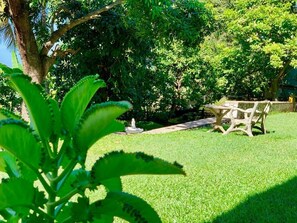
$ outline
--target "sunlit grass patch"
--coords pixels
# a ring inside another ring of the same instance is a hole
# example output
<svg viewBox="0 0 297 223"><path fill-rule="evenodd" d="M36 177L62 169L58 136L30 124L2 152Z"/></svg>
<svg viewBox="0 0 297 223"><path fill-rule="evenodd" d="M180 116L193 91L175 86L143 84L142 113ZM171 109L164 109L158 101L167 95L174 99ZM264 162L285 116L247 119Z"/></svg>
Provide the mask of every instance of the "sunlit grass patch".
<svg viewBox="0 0 297 223"><path fill-rule="evenodd" d="M165 223L214 222L281 222L283 218L285 222L294 222L297 218L297 181L295 177L297 172L297 131L296 127L297 119L297 113L282 113L268 116L267 127L270 133L265 135L258 135L254 137L248 137L242 134L233 133L225 136L215 132L207 132L208 128L204 128L187 131L183 131L166 134L150 135L112 135L103 139L96 144L89 155L96 157L95 153L99 154L116 149L129 152L136 151L142 151L169 161L177 161L183 165L188 176L131 176L123 178L124 190L140 196L151 204L157 211Z"/></svg>

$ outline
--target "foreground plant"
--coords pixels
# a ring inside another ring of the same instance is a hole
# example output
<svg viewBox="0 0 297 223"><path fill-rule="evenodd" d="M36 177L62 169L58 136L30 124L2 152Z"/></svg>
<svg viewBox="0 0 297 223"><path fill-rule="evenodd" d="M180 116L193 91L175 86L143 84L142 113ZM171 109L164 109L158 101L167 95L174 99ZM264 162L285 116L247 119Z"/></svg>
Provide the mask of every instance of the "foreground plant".
<svg viewBox="0 0 297 223"><path fill-rule="evenodd" d="M80 81L67 93L60 106L56 100L45 98L39 85L34 84L18 69L11 69L1 64L0 68L9 82L11 87L20 94L27 106L30 122L26 122L16 115L4 109L0 109L0 145L3 150L0 153L0 171L5 172L6 176L0 184L0 214L5 221L0 222L58 222L112 222L115 215L130 222L149 222L156 223L161 221L158 215L149 204L142 199L122 191L121 176L136 174L185 174L180 165L172 164L157 158L140 153L126 153L122 151L108 153L97 160L90 170L85 169L88 149L99 139L113 132L122 131L125 127L115 119L131 108L131 104L125 101L117 102L108 102L95 105L86 110L88 104L93 96L100 87L104 87L104 81L97 80L97 76L87 76ZM91 201L85 192L91 191L98 192L102 186L106 189L102 199Z"/></svg>

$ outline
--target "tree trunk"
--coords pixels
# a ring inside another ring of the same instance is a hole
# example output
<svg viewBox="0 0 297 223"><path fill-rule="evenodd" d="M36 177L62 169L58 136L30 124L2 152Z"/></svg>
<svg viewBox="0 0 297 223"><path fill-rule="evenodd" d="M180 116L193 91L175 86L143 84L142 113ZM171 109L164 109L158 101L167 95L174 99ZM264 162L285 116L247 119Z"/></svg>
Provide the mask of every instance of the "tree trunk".
<svg viewBox="0 0 297 223"><path fill-rule="evenodd" d="M48 54L57 41L66 33L74 27L93 19L95 19L99 17L101 13L105 12L123 3L125 0L117 0L97 10L79 18L71 21L52 33L48 41L44 43L40 50L38 48L37 43L32 25L30 21L29 1L25 0L7 0L7 4L9 13L15 29L16 39L17 44L20 54L23 65L23 69L24 73L30 76L33 81L40 84L45 78L50 68L54 63L58 55L59 56L63 56L67 55L71 51L62 51L58 49L52 51L52 55L48 57ZM45 18L45 14L43 14L43 21Z"/></svg>
<svg viewBox="0 0 297 223"><path fill-rule="evenodd" d="M8 6L12 21L14 25L16 38L16 42L18 47L22 62L23 66L23 72L32 78L32 81L39 84L43 81L45 75L42 61L40 57L35 37L33 31L32 26L29 19L29 12L27 8L24 0L8 0ZM29 116L25 105L23 101L21 108L21 112L23 120L29 121Z"/></svg>
<svg viewBox="0 0 297 223"><path fill-rule="evenodd" d="M36 41L30 21L29 12L27 8L27 4L25 0L8 0L8 5L11 18L15 28L16 40L19 51L23 65L23 69L24 73L30 76L35 83L41 83L45 76L42 59L40 57L39 52Z"/></svg>
<svg viewBox="0 0 297 223"><path fill-rule="evenodd" d="M289 66L290 62L291 61L285 61L283 66L279 71L277 75L273 80L272 78L271 84L268 90L265 94L265 97L268 99L272 100L276 100L278 95L277 95L281 81L285 78L287 74L287 70Z"/></svg>
<svg viewBox="0 0 297 223"><path fill-rule="evenodd" d="M277 78L273 79L269 88L267 92L266 93L265 97L270 100L274 100L272 101L276 100L278 95L277 94L277 93L279 89L279 84L280 80L277 76Z"/></svg>
<svg viewBox="0 0 297 223"><path fill-rule="evenodd" d="M123 3L125 0L117 0L97 10L70 22L69 24L66 24L59 29L53 32L50 37L48 41L44 43L41 50L39 50L34 32L33 27L30 20L29 1L25 0L5 0L6 5L15 30L16 43L20 54L23 66L23 72L27 75L31 77L33 82L40 84L45 78L50 68L54 63L58 55L59 56L65 56L69 51L64 52L59 50L52 51L52 55L48 56L49 52L57 41L67 32L74 27L90 20L98 18L100 14L111 9L112 8ZM22 106L22 115L25 120L28 120L28 117L24 103ZM45 23L46 12L45 10L42 11L43 20Z"/></svg>

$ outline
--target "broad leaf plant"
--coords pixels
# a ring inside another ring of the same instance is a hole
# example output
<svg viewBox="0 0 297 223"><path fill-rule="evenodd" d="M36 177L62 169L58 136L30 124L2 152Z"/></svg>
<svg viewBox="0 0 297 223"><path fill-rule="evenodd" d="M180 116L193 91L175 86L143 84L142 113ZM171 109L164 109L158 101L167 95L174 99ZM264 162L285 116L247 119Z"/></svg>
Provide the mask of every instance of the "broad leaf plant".
<svg viewBox="0 0 297 223"><path fill-rule="evenodd" d="M29 115L30 121L26 122L16 114L2 108L0 112L0 168L2 179L0 186L0 222L60 222L64 223L81 222L111 223L116 216L129 222L156 223L161 222L160 217L147 202L136 196L123 192L121 180L122 176L138 174L185 174L180 165L176 163L172 164L141 152L131 153L120 151L111 152L98 158L91 168L86 168L87 153L91 146L101 138L109 134L123 130L124 126L115 119L132 108L131 103L124 101L96 104L88 108L89 102L98 89L105 86L104 82L95 75L86 77L79 81L65 96L60 105L56 100L46 97L41 86L31 82L30 78L19 69L12 69L0 63L0 72L7 80L9 84L22 98L26 105ZM101 194L101 198L97 200L90 199L90 191ZM103 195L101 188L105 189Z"/></svg>

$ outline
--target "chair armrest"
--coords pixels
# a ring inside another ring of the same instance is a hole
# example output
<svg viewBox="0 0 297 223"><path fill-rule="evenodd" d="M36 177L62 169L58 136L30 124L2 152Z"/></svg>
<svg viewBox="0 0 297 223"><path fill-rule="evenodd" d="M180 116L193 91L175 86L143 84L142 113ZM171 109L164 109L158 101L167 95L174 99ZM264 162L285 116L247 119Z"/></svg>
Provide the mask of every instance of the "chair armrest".
<svg viewBox="0 0 297 223"><path fill-rule="evenodd" d="M232 111L239 111L243 113L251 113L252 111L252 109L250 108L245 110L237 107L235 107L230 110Z"/></svg>
<svg viewBox="0 0 297 223"><path fill-rule="evenodd" d="M262 111L257 110L256 109L255 114L261 114L266 112Z"/></svg>

